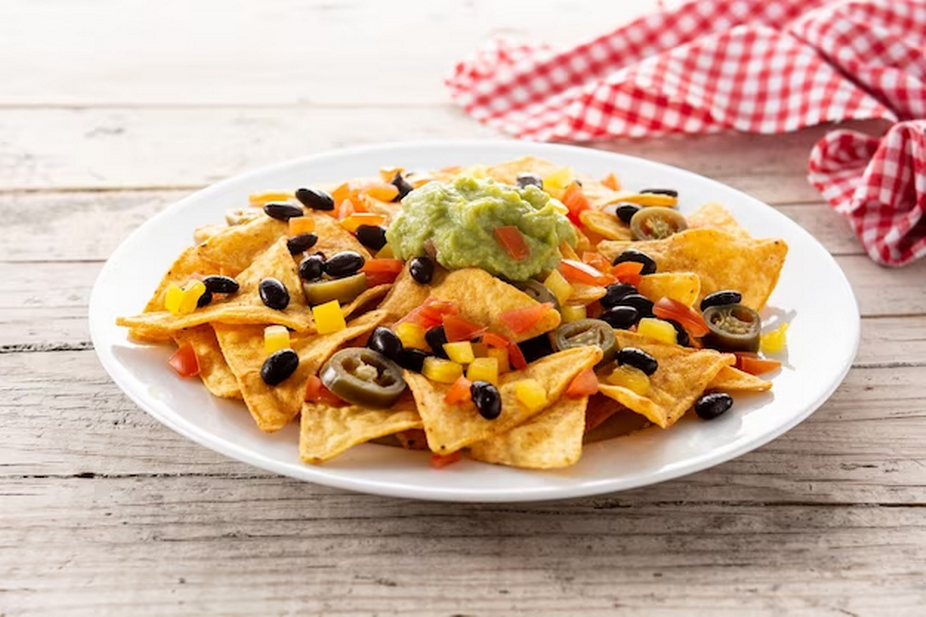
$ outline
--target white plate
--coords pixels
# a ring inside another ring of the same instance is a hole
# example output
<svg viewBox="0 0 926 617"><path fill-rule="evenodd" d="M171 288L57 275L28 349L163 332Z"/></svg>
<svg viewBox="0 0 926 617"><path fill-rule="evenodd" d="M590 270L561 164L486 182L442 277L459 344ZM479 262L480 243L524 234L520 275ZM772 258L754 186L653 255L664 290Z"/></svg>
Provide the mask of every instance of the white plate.
<svg viewBox="0 0 926 617"><path fill-rule="evenodd" d="M406 143L344 150L283 163L220 182L174 204L133 232L111 256L96 282L90 302L90 330L97 355L116 383L143 409L182 435L225 455L274 472L330 486L377 494L436 500L505 502L569 498L628 489L671 479L719 464L767 443L805 419L829 397L844 378L856 353L859 337L859 314L852 290L836 262L812 236L773 208L722 184L676 168L636 158L576 147L508 141ZM241 205L250 192L330 182L373 173L381 166L427 169L460 164L495 163L530 153L599 177L614 171L631 190L660 185L681 190L680 208L684 213L709 200L720 201L753 235L785 238L790 248L781 279L762 317L769 318L777 309L791 321L786 367L775 377L772 393L738 397L734 410L708 423L688 416L669 430L652 429L587 446L580 462L570 469L548 472L520 470L465 460L442 470L431 470L427 454L371 444L363 445L320 467L299 462L296 424L272 436L259 432L242 403L213 398L197 380L179 380L165 362L171 351L166 347L138 346L127 341L125 330L114 325L116 316L138 314L175 256L192 242L191 233L198 226L223 220L226 209Z"/></svg>

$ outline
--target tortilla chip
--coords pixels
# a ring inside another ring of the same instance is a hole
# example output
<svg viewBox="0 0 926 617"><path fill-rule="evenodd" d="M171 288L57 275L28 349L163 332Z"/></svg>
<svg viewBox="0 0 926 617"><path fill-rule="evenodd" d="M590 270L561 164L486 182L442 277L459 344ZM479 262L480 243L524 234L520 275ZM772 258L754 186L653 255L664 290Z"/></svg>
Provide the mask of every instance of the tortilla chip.
<svg viewBox="0 0 926 617"><path fill-rule="evenodd" d="M573 290L566 302L567 305L582 306L586 306L598 300L606 295L607 291L605 287L578 283L572 284Z"/></svg>
<svg viewBox="0 0 926 617"><path fill-rule="evenodd" d="M543 178L561 169L562 166L547 160L532 156L527 156L504 162L484 168L486 175L500 182L512 185L516 185L518 173L532 173ZM600 209L609 204L619 200L628 191L613 191L591 176L584 174L576 173L575 178L581 181L584 195L593 209ZM465 170L458 170L453 176Z"/></svg>
<svg viewBox="0 0 926 617"><path fill-rule="evenodd" d="M537 305L537 301L515 287L478 268L468 268L450 272L443 280L431 288L431 296L457 303L462 317L487 327L492 331L517 342L526 340L555 329L560 324L560 315L558 311L549 311L530 329L521 333L515 333L503 322L498 318L500 314L514 309Z"/></svg>
<svg viewBox="0 0 926 617"><path fill-rule="evenodd" d="M350 323L346 329L326 335L292 335L291 346L300 358L299 366L291 376L276 386L267 385L260 376L260 370L266 358L262 326L239 326L216 324L215 331L224 356L236 378L245 402L260 429L266 432L272 432L280 429L296 417L304 401L306 384L309 376L316 374L326 360L346 342L376 327L386 315L372 311Z"/></svg>
<svg viewBox="0 0 926 617"><path fill-rule="evenodd" d="M612 213L594 209L589 209L581 212L579 218L583 224L603 238L609 240L628 241L632 240L632 236L630 227L622 222Z"/></svg>
<svg viewBox="0 0 926 617"><path fill-rule="evenodd" d="M411 276L409 272L409 261L404 267L395 280L391 289L381 304L379 308L388 314L387 322L393 322L405 316L415 308L424 303L431 291L430 286L417 283ZM436 271L434 280L438 278Z"/></svg>
<svg viewBox="0 0 926 617"><path fill-rule="evenodd" d="M608 384L603 378L599 386L599 391L663 428L668 428L684 415L705 390L708 385L724 366L731 365L735 362L735 356L707 349L697 350L676 345L664 345L628 331L615 330L615 336L621 348L629 346L640 348L656 358L659 364L657 371L650 376L650 392L645 396L641 396L626 388Z"/></svg>
<svg viewBox="0 0 926 617"><path fill-rule="evenodd" d="M563 397L546 410L522 424L498 436L474 443L470 447L470 456L476 460L522 468L547 469L567 467L578 462L582 452L582 442L585 426L585 415L588 398L574 399Z"/></svg>
<svg viewBox="0 0 926 617"><path fill-rule="evenodd" d="M723 231L740 238L750 238L751 236L736 220L729 211L718 202L707 202L694 212L686 216L686 220L689 228L708 228Z"/></svg>
<svg viewBox="0 0 926 617"><path fill-rule="evenodd" d="M707 387L708 390L716 390L724 392L762 392L770 390L772 386L772 382L763 379L730 366L725 366L721 370L710 382Z"/></svg>
<svg viewBox="0 0 926 617"><path fill-rule="evenodd" d="M198 249L201 257L230 276L236 276L250 266L260 254L264 252L279 239L286 236L288 228L287 223L262 214L245 223L232 226L206 240Z"/></svg>
<svg viewBox="0 0 926 617"><path fill-rule="evenodd" d="M702 228L686 230L662 240L646 241L631 243L605 241L599 244L598 249L603 256L611 261L624 250L631 247L644 252L656 261L658 272L692 272L700 276L701 286L699 300L705 296L720 290L733 289L739 291L743 297L742 303L758 311L765 305L777 282L788 250L787 244L782 239L762 239L740 238L723 231Z"/></svg>
<svg viewBox="0 0 926 617"><path fill-rule="evenodd" d="M310 252L320 251L329 257L344 251L353 251L358 253L366 259L371 257L369 251L356 239L354 235L342 227L336 219L322 212L313 210L307 211L306 216L314 219L316 226L315 232L318 237L317 243L311 248Z"/></svg>
<svg viewBox="0 0 926 617"><path fill-rule="evenodd" d="M300 457L305 463L318 464L327 461L354 446L374 439L408 430L421 428L421 419L416 410L414 400L409 396L403 396L392 408L384 410L371 409L355 405L336 407L322 404L304 403L301 410Z"/></svg>
<svg viewBox="0 0 926 617"><path fill-rule="evenodd" d="M228 224L206 224L195 229L193 235L194 243L200 244L224 231L228 228Z"/></svg>
<svg viewBox="0 0 926 617"><path fill-rule="evenodd" d="M690 307L694 305L699 296L701 287L700 277L696 274L688 272L666 272L652 274L641 277L637 288L640 293L655 302L664 297L672 298Z"/></svg>
<svg viewBox="0 0 926 617"><path fill-rule="evenodd" d="M506 432L540 413L543 409L529 410L522 406L515 397L515 382L525 379L535 379L545 387L550 405L557 401L575 375L584 369L592 367L601 359L602 353L598 347L578 347L547 356L531 364L524 370L506 373L500 377L499 390L502 402L501 415L494 420L486 420L478 412L472 403L451 405L444 402L444 398L451 385L432 382L419 374L405 371L405 378L413 394L423 421L429 447L440 454L449 454L476 442L486 440Z"/></svg>
<svg viewBox="0 0 926 617"><path fill-rule="evenodd" d="M609 418L617 412L626 408L616 401L599 393L597 393L589 397L585 415L585 432L587 433L593 430L602 424Z"/></svg>
<svg viewBox="0 0 926 617"><path fill-rule="evenodd" d="M386 296L392 287L392 284L387 283L368 289L363 292L347 305L341 307L345 319L367 307L373 304L382 297Z"/></svg>
<svg viewBox="0 0 926 617"><path fill-rule="evenodd" d="M169 284L174 283L181 286L186 284L193 274L211 274L219 271L200 256L196 247L189 247L182 252L170 267L142 312L153 312L163 309L166 290Z"/></svg>
<svg viewBox="0 0 926 617"><path fill-rule="evenodd" d="M423 429L419 428L399 432L395 434L395 438L404 449L421 451L425 450L429 450L427 443L426 435Z"/></svg>
<svg viewBox="0 0 926 617"><path fill-rule="evenodd" d="M207 323L240 324L279 324L300 332L314 328L311 314L306 303L296 265L287 248L285 239L281 239L261 255L257 257L251 265L236 278L241 286L237 293L216 297L210 304L187 315L178 316L164 310L116 320L118 325L126 326L152 336L168 336L175 331ZM277 278L290 291L290 302L286 309L280 311L267 307L260 298L259 285L261 280L269 277Z"/></svg>
<svg viewBox="0 0 926 617"><path fill-rule="evenodd" d="M226 361L213 328L208 324L173 332L173 338L179 347L186 343L190 343L195 351L199 366L199 376L208 390L216 397L241 399L242 395L234 374L229 367Z"/></svg>

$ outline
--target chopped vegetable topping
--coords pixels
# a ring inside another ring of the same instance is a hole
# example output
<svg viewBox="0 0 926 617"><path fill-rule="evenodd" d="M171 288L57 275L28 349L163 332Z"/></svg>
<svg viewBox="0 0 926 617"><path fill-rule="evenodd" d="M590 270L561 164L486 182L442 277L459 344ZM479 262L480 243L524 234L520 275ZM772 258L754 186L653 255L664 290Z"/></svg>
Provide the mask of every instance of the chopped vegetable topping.
<svg viewBox="0 0 926 617"><path fill-rule="evenodd" d="M448 342L468 341L472 340L486 333L486 328L474 323L454 314L445 314L442 318L442 322ZM507 339L504 344L507 346Z"/></svg>
<svg viewBox="0 0 926 617"><path fill-rule="evenodd" d="M459 450L448 455L443 455L436 453L432 453L430 459L430 466L434 469L441 469L447 466L460 461L462 457L461 451Z"/></svg>
<svg viewBox="0 0 926 617"><path fill-rule="evenodd" d="M658 317L663 319L676 321L683 326L690 336L697 337L701 337L708 333L710 330L707 324L699 313L682 303L672 298L663 297L654 304L653 313Z"/></svg>
<svg viewBox="0 0 926 617"><path fill-rule="evenodd" d="M427 349L428 345L426 339L427 330L422 325L412 322L403 322L395 325L395 332L405 348Z"/></svg>
<svg viewBox="0 0 926 617"><path fill-rule="evenodd" d="M619 181L614 173L609 173L606 177L601 180L602 185L612 190L616 191L620 190L621 186Z"/></svg>
<svg viewBox="0 0 926 617"><path fill-rule="evenodd" d="M520 334L526 332L536 325L546 314L553 309L552 303L543 303L503 312L499 314L498 319L507 326L510 330L516 334Z"/></svg>
<svg viewBox="0 0 926 617"><path fill-rule="evenodd" d="M430 356L424 359L421 373L429 380L438 382L451 384L463 375L463 368L461 364L450 360L446 360L432 356Z"/></svg>
<svg viewBox="0 0 926 617"><path fill-rule="evenodd" d="M512 259L519 261L523 260L530 256L530 248L527 244L522 233L516 226L502 226L495 228L494 233L496 239Z"/></svg>
<svg viewBox="0 0 926 617"><path fill-rule="evenodd" d="M346 328L346 322L341 309L340 304L336 299L332 301L312 307L312 311L317 330L319 334L326 334L339 331Z"/></svg>
<svg viewBox="0 0 926 617"><path fill-rule="evenodd" d="M497 386L498 385L499 363L498 359L494 357L476 357L470 364L467 370L466 376L471 381L485 381ZM503 352L505 350L494 350Z"/></svg>
<svg viewBox="0 0 926 617"><path fill-rule="evenodd" d="M562 307L574 291L572 286L558 270L553 270L543 282L543 285L551 291L555 296Z"/></svg>
<svg viewBox="0 0 926 617"><path fill-rule="evenodd" d="M470 389L473 383L466 377L460 376L453 384L444 397L444 401L449 404L458 404L468 402L470 402L471 398Z"/></svg>
<svg viewBox="0 0 926 617"><path fill-rule="evenodd" d="M784 321L778 328L762 335L760 339L760 348L765 353L777 353L783 350L787 343L787 339L786 334L790 324Z"/></svg>
<svg viewBox="0 0 926 617"><path fill-rule="evenodd" d="M593 267L580 261L569 259L563 259L558 266L558 270L565 278L568 282L592 285L607 285L613 282L613 278L609 275L605 274Z"/></svg>
<svg viewBox="0 0 926 617"><path fill-rule="evenodd" d="M266 355L269 355L281 349L289 348L291 346L289 330L285 326L279 325L271 325L264 328L264 346Z"/></svg>
<svg viewBox="0 0 926 617"><path fill-rule="evenodd" d="M649 318L641 318L637 325L637 333L662 343L673 345L677 344L677 333L674 326L670 323L661 319Z"/></svg>
<svg viewBox="0 0 926 617"><path fill-rule="evenodd" d="M288 236L293 237L308 233L314 232L316 227L315 219L305 216L299 216L288 219Z"/></svg>
<svg viewBox="0 0 926 617"><path fill-rule="evenodd" d="M386 220L385 215L370 213L355 213L344 218L340 221L340 225L350 232L355 232L360 225L377 226L383 224Z"/></svg>
<svg viewBox="0 0 926 617"><path fill-rule="evenodd" d="M443 344L443 348L449 359L460 364L468 364L474 361L475 357L471 343L466 341Z"/></svg>
<svg viewBox="0 0 926 617"><path fill-rule="evenodd" d="M508 372L512 369L509 364L509 353L507 348L488 348L487 353L488 357L496 360L497 362L498 373L500 374Z"/></svg>
<svg viewBox="0 0 926 617"><path fill-rule="evenodd" d="M619 366L604 378L608 384L624 387L641 396L646 396L650 390L650 382L648 377L642 370L626 364Z"/></svg>
<svg viewBox="0 0 926 617"><path fill-rule="evenodd" d="M200 367L196 353L191 343L187 342L180 346L171 356L168 361L169 366L180 376L185 378L198 375L200 371Z"/></svg>
<svg viewBox="0 0 926 617"><path fill-rule="evenodd" d="M576 375L568 387L565 395L570 398L580 398L597 393L599 384L597 376L592 369L585 369Z"/></svg>
<svg viewBox="0 0 926 617"><path fill-rule="evenodd" d="M587 310L586 306L573 306L567 305L562 307L560 311L563 323L572 323L587 318Z"/></svg>
<svg viewBox="0 0 926 617"><path fill-rule="evenodd" d="M545 407L548 403L548 398L545 388L535 379L526 379L515 383L515 396L519 403L531 411L537 411Z"/></svg>
<svg viewBox="0 0 926 617"><path fill-rule="evenodd" d="M286 201L294 196L292 194L283 192L262 192L250 194L248 199L251 206L256 207L262 207L270 202L279 201Z"/></svg>

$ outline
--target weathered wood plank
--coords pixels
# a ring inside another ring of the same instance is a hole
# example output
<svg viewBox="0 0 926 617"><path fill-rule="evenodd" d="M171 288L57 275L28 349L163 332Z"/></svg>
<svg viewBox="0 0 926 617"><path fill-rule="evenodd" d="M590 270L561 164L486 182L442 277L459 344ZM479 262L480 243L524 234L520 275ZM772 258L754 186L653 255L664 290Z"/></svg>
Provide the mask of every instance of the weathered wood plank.
<svg viewBox="0 0 926 617"><path fill-rule="evenodd" d="M926 463L921 446L926 436L921 380L922 366L854 370L828 403L803 424L755 452L693 476L630 493L650 501L742 502L885 503L905 504L926 503ZM125 398L99 366L92 351L0 355L0 372L9 378L0 387L0 433L5 435L5 446L0 455L0 477L67 476L84 475L110 477L172 475L267 477L267 473L225 459L185 439L159 424Z"/></svg>
<svg viewBox="0 0 926 617"><path fill-rule="evenodd" d="M300 109L281 108L147 109L6 109L0 116L0 191L62 189L197 188L228 176L287 159L353 145L417 139L468 139L499 136L447 105L420 108ZM799 132L774 136L727 134L700 137L602 142L596 146L679 166L726 183L773 204L815 202L820 196L805 180L806 160L812 146L830 127L818 127ZM874 130L870 124L852 125Z"/></svg>

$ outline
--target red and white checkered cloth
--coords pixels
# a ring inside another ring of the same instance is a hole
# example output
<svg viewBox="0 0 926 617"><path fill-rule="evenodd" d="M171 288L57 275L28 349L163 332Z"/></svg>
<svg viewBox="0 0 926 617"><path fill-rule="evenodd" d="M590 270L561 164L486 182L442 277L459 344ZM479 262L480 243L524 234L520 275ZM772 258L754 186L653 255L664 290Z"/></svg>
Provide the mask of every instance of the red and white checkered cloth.
<svg viewBox="0 0 926 617"><path fill-rule="evenodd" d="M888 265L900 265L926 253L926 165L922 124L903 121L926 118L926 0L695 0L673 10L646 16L567 50L496 40L456 67L447 82L452 98L477 120L523 138L537 140L584 141L621 136L641 137L673 133L705 133L734 130L764 133L791 131L828 121L880 118L900 123L881 140L840 130L818 142L810 161L810 179L838 211L847 215L872 259Z"/></svg>

